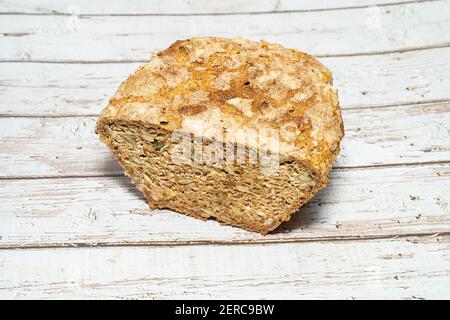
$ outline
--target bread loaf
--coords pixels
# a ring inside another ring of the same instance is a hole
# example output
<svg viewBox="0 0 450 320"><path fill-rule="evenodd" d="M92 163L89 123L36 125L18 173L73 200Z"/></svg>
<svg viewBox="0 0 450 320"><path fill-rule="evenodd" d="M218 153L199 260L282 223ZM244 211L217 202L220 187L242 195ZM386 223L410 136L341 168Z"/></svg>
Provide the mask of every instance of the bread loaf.
<svg viewBox="0 0 450 320"><path fill-rule="evenodd" d="M200 219L214 218L223 223L266 234L288 219L315 194L327 184L329 170L339 151L339 145L344 133L337 92L333 86L331 72L312 56L280 45L237 38L232 39L199 37L175 42L167 49L156 54L123 82L98 119L96 130L101 139L114 154L126 173L144 194L151 208L167 208Z"/></svg>

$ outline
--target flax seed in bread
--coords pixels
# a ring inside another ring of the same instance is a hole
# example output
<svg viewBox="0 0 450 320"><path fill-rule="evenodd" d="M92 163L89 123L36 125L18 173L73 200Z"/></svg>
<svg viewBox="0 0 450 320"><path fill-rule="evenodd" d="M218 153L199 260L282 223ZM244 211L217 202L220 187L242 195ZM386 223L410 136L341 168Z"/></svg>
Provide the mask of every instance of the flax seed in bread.
<svg viewBox="0 0 450 320"><path fill-rule="evenodd" d="M156 54L123 82L102 113L95 128L101 139L114 154L127 174L144 194L151 208L168 208L199 219L214 218L223 223L266 234L288 219L316 193L327 184L329 170L339 151L339 145L344 133L336 89L332 85L331 72L312 56L299 51L263 41L256 42L238 38L192 38L176 42L167 49Z"/></svg>

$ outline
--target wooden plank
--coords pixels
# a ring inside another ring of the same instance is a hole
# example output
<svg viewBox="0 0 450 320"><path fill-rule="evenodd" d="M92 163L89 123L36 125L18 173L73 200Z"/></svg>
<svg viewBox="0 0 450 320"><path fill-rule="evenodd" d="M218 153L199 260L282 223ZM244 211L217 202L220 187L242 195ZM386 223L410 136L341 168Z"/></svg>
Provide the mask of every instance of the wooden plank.
<svg viewBox="0 0 450 320"><path fill-rule="evenodd" d="M439 236L375 241L349 241L314 243L265 245L161 247L77 248L34 250L0 250L0 273L5 277L0 277L0 298L28 298L66 298L91 299L95 298L150 299L158 298L239 299L290 299L294 298L325 299L448 299L450 295L450 237Z"/></svg>
<svg viewBox="0 0 450 320"><path fill-rule="evenodd" d="M336 167L349 167L375 165L419 163L441 161L448 161L450 154L450 102L422 105L400 106L394 108L360 109L343 110L343 117L346 136L343 141L340 155L335 163Z"/></svg>
<svg viewBox="0 0 450 320"><path fill-rule="evenodd" d="M367 109L352 109L342 110L346 131L346 136L343 141L341 153L334 166L344 168L362 166L424 163L450 160L450 102ZM44 118L30 118L26 117L14 118L0 118L0 140L2 144L0 151L0 178L31 177L88 176L116 175L123 173L111 154L94 134L96 117Z"/></svg>
<svg viewBox="0 0 450 320"><path fill-rule="evenodd" d="M42 116L55 115L97 115L106 104L107 100L126 77L138 67L139 63L86 64L8 63L1 63L0 90L2 97L0 101L0 115L38 115ZM339 90L341 106L345 108L365 107L445 99L449 99L450 78L446 75L450 74L450 47L445 48L432 49L382 55L328 58L319 59L333 71L335 85Z"/></svg>
<svg viewBox="0 0 450 320"><path fill-rule="evenodd" d="M257 40L262 38L306 51L319 56L329 55L368 54L413 48L449 44L450 39L447 31L450 27L450 21L447 13L450 8L450 1L431 1L394 6L311 12L296 12L280 14L202 16L136 16L132 19L128 16L83 16L45 15L3 15L0 21L0 29L3 36L0 42L0 61L146 61L150 53L165 48L175 40L198 35L231 36L243 36Z"/></svg>
<svg viewBox="0 0 450 320"><path fill-rule="evenodd" d="M132 15L179 14L183 15L196 14L225 14L248 13L271 12L300 11L328 10L381 5L394 5L411 2L419 2L421 1L401 0L347 0L335 1L323 0L307 1L285 0L250 0L244 1L236 0L220 1L198 0L193 1L181 0L164 1L162 0L138 1L127 0L125 1L116 1L98 0L94 2L86 0L77 1L76 4L72 1L68 0L43 0L30 2L25 0L16 0L12 1L2 1L2 5L0 8L0 13L31 14L71 14L76 13L86 15Z"/></svg>
<svg viewBox="0 0 450 320"><path fill-rule="evenodd" d="M321 192L295 216L274 233L264 236L228 226L222 226L212 220L205 222L166 210L149 210L145 200L126 177L109 177L60 179L0 180L0 202L2 206L0 213L0 248L81 246L182 244L205 243L253 243L304 241L342 239L382 238L396 236L448 233L450 229L450 213L449 209L450 171L449 164L426 166L390 168L368 168L356 170L332 170L329 186Z"/></svg>

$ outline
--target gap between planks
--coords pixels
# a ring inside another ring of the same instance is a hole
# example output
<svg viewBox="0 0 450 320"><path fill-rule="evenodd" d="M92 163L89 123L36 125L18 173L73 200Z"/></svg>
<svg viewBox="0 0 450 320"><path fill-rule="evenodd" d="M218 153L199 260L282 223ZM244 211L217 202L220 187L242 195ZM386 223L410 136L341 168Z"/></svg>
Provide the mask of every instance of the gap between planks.
<svg viewBox="0 0 450 320"><path fill-rule="evenodd" d="M19 176L0 176L0 181L17 180L34 180L57 179L69 179L92 178L106 178L123 177L127 177L123 172L121 173L90 174L72 175L41 175ZM347 166L343 167L339 166L336 166L331 169L334 171L352 171L356 170L377 169L389 168L404 167L422 167L426 166L435 165L450 164L450 160L437 160L435 161L430 161L407 163L378 164L369 165Z"/></svg>
<svg viewBox="0 0 450 320"><path fill-rule="evenodd" d="M347 57L370 56L386 55L390 54L411 52L428 50L444 48L450 47L450 42L445 42L436 44L419 46L400 48L402 49L384 50L375 51L367 52L358 52L335 54L320 54L312 55L317 58L332 58ZM146 63L150 60L135 59L105 60L50 60L36 59L24 60L2 59L0 57L0 63L31 63L54 64L112 64L121 63L125 64L130 63ZM150 51L149 54L150 55L156 52Z"/></svg>
<svg viewBox="0 0 450 320"><path fill-rule="evenodd" d="M82 248L115 248L138 247L158 247L162 246L171 247L200 246L233 246L254 244L259 245L299 243L322 243L342 241L348 242L353 241L362 241L409 238L414 237L418 238L431 237L450 236L450 231L448 232L438 232L408 233L396 235L345 236L340 237L336 236L311 238L300 238L296 237L290 238L273 238L265 240L263 239L225 240L216 240L162 241L117 242L118 243L106 242L92 242L76 243L72 242L50 243L37 243L10 245L0 245L0 251L5 250L37 250L41 249Z"/></svg>
<svg viewBox="0 0 450 320"><path fill-rule="evenodd" d="M256 11L232 12L222 12L176 13L84 13L76 14L79 17L96 17L109 16L113 17L120 16L126 17L141 16L216 16L239 15L253 15L276 14L303 13L312 12L335 11L339 11L357 9L365 9L375 7L385 7L398 6L402 5L420 3L438 1L443 1L441 0L411 0L409 1L402 1L390 3L383 3L368 5L353 5L342 7L333 7L309 9L276 10ZM58 11L48 12L18 12L0 12L0 15L17 15L40 16L72 16L75 14L72 13Z"/></svg>

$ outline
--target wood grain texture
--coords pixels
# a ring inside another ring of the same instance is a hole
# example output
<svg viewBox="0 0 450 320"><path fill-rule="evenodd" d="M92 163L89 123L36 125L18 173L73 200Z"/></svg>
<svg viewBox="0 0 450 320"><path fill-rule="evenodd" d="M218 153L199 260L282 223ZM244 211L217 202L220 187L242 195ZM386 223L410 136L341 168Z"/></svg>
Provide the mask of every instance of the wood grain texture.
<svg viewBox="0 0 450 320"><path fill-rule="evenodd" d="M340 155L335 163L336 167L344 168L362 166L411 164L443 161L447 163L450 159L450 102L367 109L353 109L343 110L343 114L346 136L343 141ZM69 176L94 176L119 175L123 172L111 154L94 133L95 117L45 118L30 118L26 117L14 118L0 118L0 140L2 144L0 151L0 178L50 177Z"/></svg>
<svg viewBox="0 0 450 320"><path fill-rule="evenodd" d="M450 21L447 14L450 9L450 1L433 1L404 4L400 6L392 6L311 12L296 12L280 14L206 16L135 16L132 20L127 16L101 16L25 15L4 15L0 21L0 29L3 35L0 45L0 61L146 61L150 53L166 48L172 41L198 35L229 36L243 36L255 40L263 39L275 42L320 56L358 54L371 54L375 52L386 52L427 46L448 45L450 41L448 32Z"/></svg>
<svg viewBox="0 0 450 320"><path fill-rule="evenodd" d="M244 1L236 0L219 1L201 0L192 1L184 0L173 0L169 1L161 0L139 1L128 0L116 1L98 0L94 2L86 0L77 1L76 3L70 0L42 0L37 3L24 0L16 0L12 1L2 1L2 5L0 8L0 13L33 14L70 14L77 13L85 15L177 15L204 14L232 14L253 13L299 11L330 10L381 5L394 5L412 2L421 2L423 1L400 0L343 0L332 2L328 0L302 1L290 0L248 0Z"/></svg>
<svg viewBox="0 0 450 320"><path fill-rule="evenodd" d="M351 241L293 244L218 246L157 247L53 249L37 250L0 250L0 273L9 277L0 277L0 298L79 298L83 299L94 298L148 299L161 298L196 298L201 299L212 298L255 299L259 298L286 299L316 298L363 299L440 299L450 296L450 237L427 237L374 241Z"/></svg>
<svg viewBox="0 0 450 320"><path fill-rule="evenodd" d="M204 222L166 210L149 210L145 200L126 177L55 179L0 180L0 200L2 207L0 214L0 248L23 247L96 246L214 243L253 243L376 238L411 235L421 235L450 232L450 199L448 193L450 189L450 165L442 165L384 168L368 168L357 170L332 170L329 186L322 191L295 216L274 233L264 236L228 226L221 226L215 221Z"/></svg>
<svg viewBox="0 0 450 320"><path fill-rule="evenodd" d="M64 116L71 115L98 115L121 82L141 64L138 63L88 64L1 63L0 90L2 97L0 101L0 115ZM445 48L432 49L382 55L329 58L320 59L333 73L335 86L339 89L341 108L355 108L449 99L450 77L450 47Z"/></svg>

